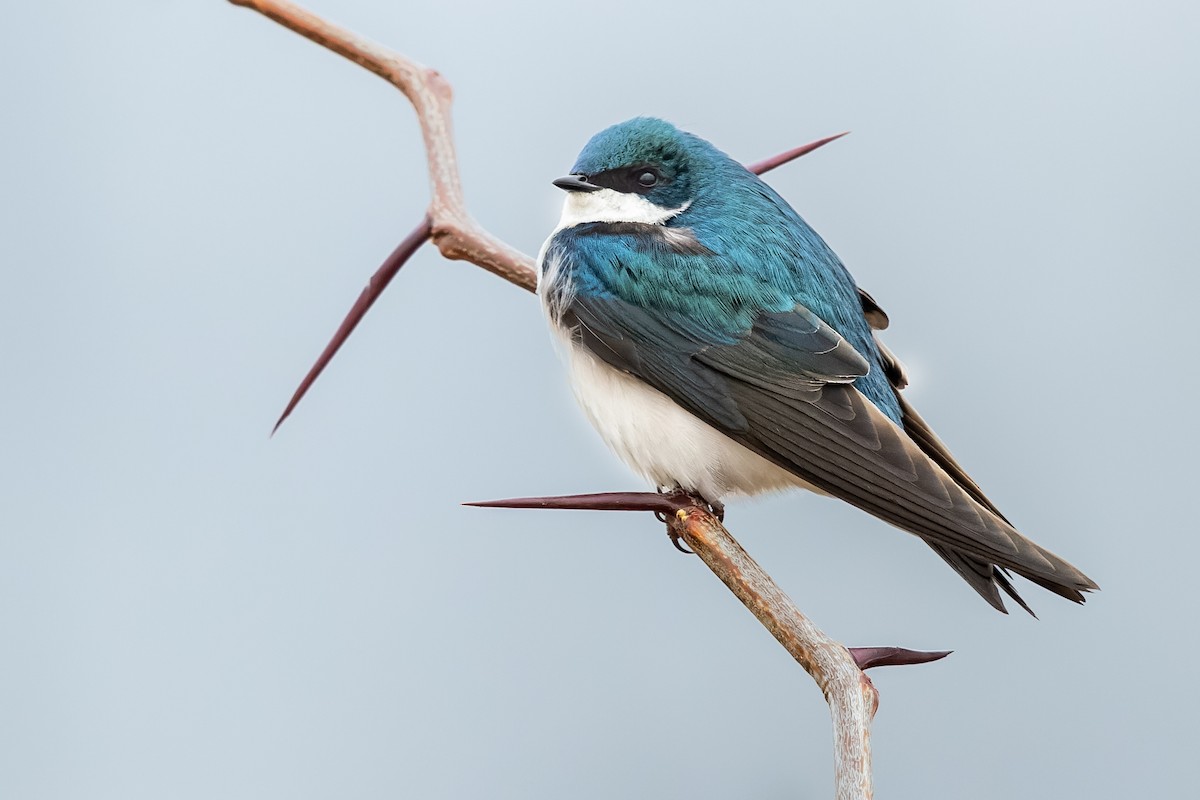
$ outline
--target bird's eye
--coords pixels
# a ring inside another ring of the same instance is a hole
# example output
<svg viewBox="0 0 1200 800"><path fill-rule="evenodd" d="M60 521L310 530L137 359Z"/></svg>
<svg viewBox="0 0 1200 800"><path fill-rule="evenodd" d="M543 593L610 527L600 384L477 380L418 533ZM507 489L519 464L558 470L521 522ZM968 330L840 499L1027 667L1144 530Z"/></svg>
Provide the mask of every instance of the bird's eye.
<svg viewBox="0 0 1200 800"><path fill-rule="evenodd" d="M639 185L646 188L653 187L658 181L658 176L655 172L648 170L642 172L637 176L637 181Z"/></svg>

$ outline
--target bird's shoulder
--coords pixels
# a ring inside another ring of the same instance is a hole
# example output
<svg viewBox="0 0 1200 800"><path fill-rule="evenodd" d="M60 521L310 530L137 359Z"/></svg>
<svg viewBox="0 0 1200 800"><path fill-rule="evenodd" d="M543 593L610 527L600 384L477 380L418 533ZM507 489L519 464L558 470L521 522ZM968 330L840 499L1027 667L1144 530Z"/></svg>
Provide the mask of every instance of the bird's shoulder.
<svg viewBox="0 0 1200 800"><path fill-rule="evenodd" d="M751 253L722 237L702 234L689 224L659 225L625 222L592 222L557 230L548 243L542 269L553 269L559 280L570 282L573 293L611 297L650 313L679 314L710 321L723 330L748 330L758 314L785 311L798 303L796 282L787 278L784 264L772 265L764 254Z"/></svg>

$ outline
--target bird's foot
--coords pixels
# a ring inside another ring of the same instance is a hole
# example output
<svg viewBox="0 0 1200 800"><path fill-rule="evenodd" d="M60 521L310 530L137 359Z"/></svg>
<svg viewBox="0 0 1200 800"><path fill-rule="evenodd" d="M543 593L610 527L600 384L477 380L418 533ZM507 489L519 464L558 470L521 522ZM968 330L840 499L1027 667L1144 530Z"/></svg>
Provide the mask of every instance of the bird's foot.
<svg viewBox="0 0 1200 800"><path fill-rule="evenodd" d="M658 487L657 492L675 500L695 505L708 510L719 521L724 523L725 505L718 501L709 501L697 494L677 486L669 488ZM679 543L681 538L674 528L668 524L668 535L676 549L684 553L692 554L692 552L684 547ZM656 512L656 516L661 522L670 523L664 512Z"/></svg>

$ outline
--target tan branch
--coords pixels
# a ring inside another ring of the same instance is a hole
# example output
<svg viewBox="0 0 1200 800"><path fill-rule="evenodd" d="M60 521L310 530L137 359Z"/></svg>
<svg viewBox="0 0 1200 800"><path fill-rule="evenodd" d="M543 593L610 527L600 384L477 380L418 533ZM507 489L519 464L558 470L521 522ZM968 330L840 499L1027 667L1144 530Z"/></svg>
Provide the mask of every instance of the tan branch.
<svg viewBox="0 0 1200 800"><path fill-rule="evenodd" d="M445 258L468 261L530 291L536 289L536 275L532 259L488 233L466 212L453 137L451 109L452 88L438 72L324 20L293 3L280 0L229 0L233 4L253 9L286 27L375 73L395 86L408 98L417 114L426 150L431 193L428 215L432 224L432 240Z"/></svg>
<svg viewBox="0 0 1200 800"><path fill-rule="evenodd" d="M292 3L281 0L229 0L236 5L249 7L384 78L403 92L415 109L424 140L432 195L427 218L394 253L376 275L285 411L284 418L335 352L362 315L407 257L429 237L446 258L466 260L532 292L537 287L533 260L488 233L466 212L452 134L450 85L439 73L323 20ZM852 652L820 631L809 621L708 510L694 504L674 505L667 519L670 532L687 543L816 681L830 706L834 728L837 799L871 798L869 725L877 706L877 694ZM838 137L832 137L752 166L757 173L768 170ZM550 506L544 503L535 507L656 508L654 499L639 505ZM872 664L899 663L877 649L871 651Z"/></svg>
<svg viewBox="0 0 1200 800"><path fill-rule="evenodd" d="M848 649L824 633L802 614L773 580L746 552L718 520L701 508L680 509L668 524L757 618L818 684L830 708L833 723L836 791L836 800L848 800L872 797L871 770L870 723L879 705L877 692Z"/></svg>

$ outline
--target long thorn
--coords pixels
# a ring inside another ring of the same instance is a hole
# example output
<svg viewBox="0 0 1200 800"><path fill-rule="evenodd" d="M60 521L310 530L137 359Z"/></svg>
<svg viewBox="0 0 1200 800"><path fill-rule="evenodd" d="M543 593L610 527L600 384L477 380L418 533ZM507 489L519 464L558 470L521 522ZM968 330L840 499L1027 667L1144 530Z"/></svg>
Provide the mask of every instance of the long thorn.
<svg viewBox="0 0 1200 800"><path fill-rule="evenodd" d="M325 348L298 387L272 430L272 436L287 418L384 290L406 262L424 242L430 238L432 231L432 222L427 214L419 224L393 251L374 274Z"/></svg>
<svg viewBox="0 0 1200 800"><path fill-rule="evenodd" d="M557 496L518 498L464 503L463 505L481 507L621 511L652 511L672 514L682 509L691 507L695 502L685 496L645 492L613 492L603 493Z"/></svg>
<svg viewBox="0 0 1200 800"><path fill-rule="evenodd" d="M849 130L842 133L821 139L785 152L768 159L747 166L748 170L759 175L809 153L848 134Z"/></svg>

